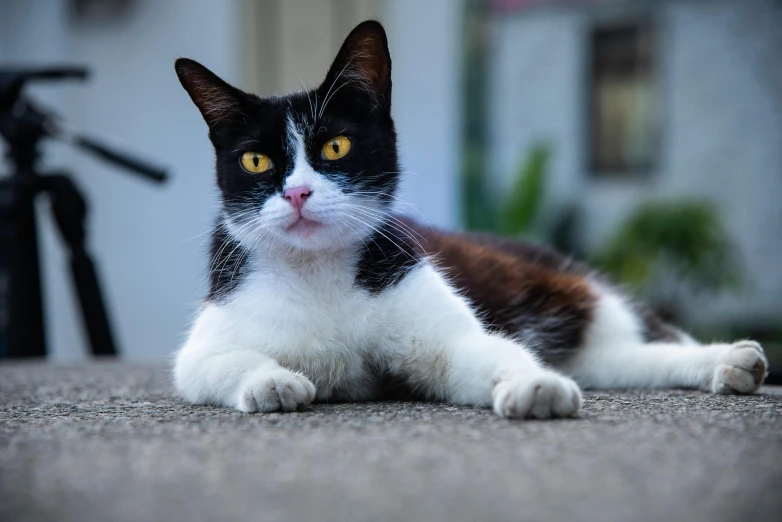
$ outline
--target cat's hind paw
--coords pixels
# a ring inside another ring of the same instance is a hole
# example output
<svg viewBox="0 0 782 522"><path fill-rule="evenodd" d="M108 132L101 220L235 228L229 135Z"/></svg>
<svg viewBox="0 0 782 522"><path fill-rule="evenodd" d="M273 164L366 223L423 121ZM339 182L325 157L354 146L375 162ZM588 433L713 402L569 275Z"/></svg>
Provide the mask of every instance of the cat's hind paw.
<svg viewBox="0 0 782 522"><path fill-rule="evenodd" d="M546 372L532 376L500 381L493 389L493 408L496 414L505 418L534 418L543 419L557 417L571 417L577 415L582 405L582 395L576 383L570 379L553 372Z"/></svg>
<svg viewBox="0 0 782 522"><path fill-rule="evenodd" d="M280 411L287 412L295 411L310 404L315 399L316 389L312 382L302 375L282 368L274 369L261 369L247 376L239 388L238 392L237 409L247 413L259 412L264 413Z"/></svg>
<svg viewBox="0 0 782 522"><path fill-rule="evenodd" d="M711 382L710 389L713 393L724 394L746 394L754 392L760 387L767 374L768 364L761 345L753 341L739 341L730 346L719 358Z"/></svg>

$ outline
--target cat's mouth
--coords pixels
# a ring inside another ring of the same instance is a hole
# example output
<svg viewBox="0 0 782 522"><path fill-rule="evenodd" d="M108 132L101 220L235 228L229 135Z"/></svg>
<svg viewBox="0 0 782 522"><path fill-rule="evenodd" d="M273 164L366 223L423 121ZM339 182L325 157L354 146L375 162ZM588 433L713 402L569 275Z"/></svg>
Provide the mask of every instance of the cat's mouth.
<svg viewBox="0 0 782 522"><path fill-rule="evenodd" d="M319 229L323 226L320 222L300 216L295 222L286 228L287 232L305 237L310 237Z"/></svg>

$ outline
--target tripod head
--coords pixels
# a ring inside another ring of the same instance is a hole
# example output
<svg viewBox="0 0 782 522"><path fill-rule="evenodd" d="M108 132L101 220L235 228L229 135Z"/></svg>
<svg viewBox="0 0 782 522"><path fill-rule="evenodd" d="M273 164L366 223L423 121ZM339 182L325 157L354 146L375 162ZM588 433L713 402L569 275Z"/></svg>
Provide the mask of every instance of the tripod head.
<svg viewBox="0 0 782 522"><path fill-rule="evenodd" d="M27 81L32 80L59 80L72 78L79 79L86 79L88 75L87 69L82 67L59 67L47 69L0 69L0 112L18 99L22 89Z"/></svg>
<svg viewBox="0 0 782 522"><path fill-rule="evenodd" d="M23 90L28 81L44 81L74 79L82 80L87 78L89 72L83 67L56 67L44 69L0 69L0 134L9 145L8 156L15 165L17 173L33 173L37 155L38 143L43 139L48 137L62 140L114 164L155 182L164 182L167 177L165 169L155 166L148 162L134 157L89 137L68 130L53 113L40 109L23 95Z"/></svg>

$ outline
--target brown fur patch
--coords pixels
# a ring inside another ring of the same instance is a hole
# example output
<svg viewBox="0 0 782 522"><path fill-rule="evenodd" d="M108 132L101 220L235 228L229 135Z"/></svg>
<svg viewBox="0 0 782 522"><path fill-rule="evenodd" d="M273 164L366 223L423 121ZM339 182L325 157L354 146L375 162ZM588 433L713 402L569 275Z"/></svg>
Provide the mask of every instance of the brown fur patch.
<svg viewBox="0 0 782 522"><path fill-rule="evenodd" d="M422 253L432 256L433 261L459 290L476 306L488 327L524 341L550 363L561 362L582 344L584 335L592 317L596 297L587 278L589 271L583 264L574 262L544 248L482 234L463 234L435 231L407 221L421 236Z"/></svg>

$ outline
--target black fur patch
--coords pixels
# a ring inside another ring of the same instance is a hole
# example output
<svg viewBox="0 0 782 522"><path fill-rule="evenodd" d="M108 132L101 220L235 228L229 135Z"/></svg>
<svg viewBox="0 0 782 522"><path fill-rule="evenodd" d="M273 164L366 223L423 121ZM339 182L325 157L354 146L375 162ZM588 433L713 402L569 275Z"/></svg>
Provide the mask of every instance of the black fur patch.
<svg viewBox="0 0 782 522"><path fill-rule="evenodd" d="M661 318L648 308L639 304L635 304L633 308L635 312L641 320L643 325L642 333L644 342L650 343L657 342L666 342L677 343L682 341L682 335L678 329L664 322Z"/></svg>
<svg viewBox="0 0 782 522"><path fill-rule="evenodd" d="M358 286L366 289L373 293L378 293L400 281L409 271L420 263L418 254L408 238L400 233L397 228L387 223L380 227L367 241L358 262L355 281Z"/></svg>
<svg viewBox="0 0 782 522"><path fill-rule="evenodd" d="M210 288L206 300L217 301L225 299L241 284L245 277L245 267L247 260L247 253L240 244L233 240L226 229L224 224L219 223L212 234L211 249L211 261L209 267Z"/></svg>

